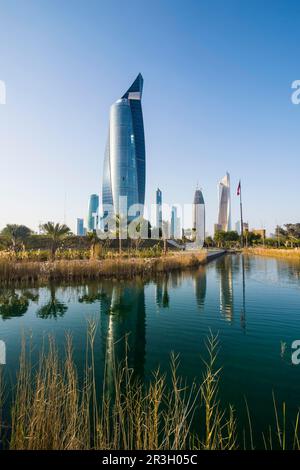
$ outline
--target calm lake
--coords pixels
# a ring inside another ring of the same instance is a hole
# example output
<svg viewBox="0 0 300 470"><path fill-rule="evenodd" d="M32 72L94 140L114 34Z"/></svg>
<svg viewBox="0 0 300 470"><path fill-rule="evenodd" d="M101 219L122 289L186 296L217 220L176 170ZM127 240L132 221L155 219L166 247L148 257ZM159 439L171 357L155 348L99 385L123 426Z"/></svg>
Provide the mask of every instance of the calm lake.
<svg viewBox="0 0 300 470"><path fill-rule="evenodd" d="M85 358L87 319L96 318L98 325L95 349L97 371L101 379L105 357L116 342L115 350L117 359L122 359L124 354L122 339L129 332L129 362L145 381L158 366L163 370L168 370L171 350L180 354L179 373L190 381L194 379L201 381L203 369L202 357L206 357L204 341L210 330L219 335L220 347L217 365L222 366L220 397L223 403L232 402L242 420L246 420L245 397L257 432L266 431L269 424L275 425L272 397L273 390L279 405L282 400L286 401L289 421L294 419L300 400L300 367L291 363L291 343L300 338L300 265L276 259L241 255L226 255L197 270L169 273L145 283L140 280L130 281L104 281L78 286L61 286L51 285L45 288L0 289L0 339L6 343L6 365L2 367L10 382L14 382L18 363L22 334L29 334L33 337L34 353L37 357L45 337L50 333L55 336L58 345L63 345L66 332L72 332L76 361L79 368L83 366Z"/></svg>

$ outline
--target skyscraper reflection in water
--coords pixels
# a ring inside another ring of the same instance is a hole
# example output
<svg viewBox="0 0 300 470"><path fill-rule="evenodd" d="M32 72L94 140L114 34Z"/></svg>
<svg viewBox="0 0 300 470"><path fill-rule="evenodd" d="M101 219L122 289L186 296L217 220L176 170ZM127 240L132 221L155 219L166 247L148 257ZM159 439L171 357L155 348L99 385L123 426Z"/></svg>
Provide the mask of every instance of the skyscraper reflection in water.
<svg viewBox="0 0 300 470"><path fill-rule="evenodd" d="M246 333L246 291L245 272L245 258L243 254L241 255L242 275L242 306L240 316L241 327Z"/></svg>
<svg viewBox="0 0 300 470"><path fill-rule="evenodd" d="M207 285L207 281L206 268L205 266L201 266L195 275L194 278L195 293L197 305L200 310L204 309L206 295Z"/></svg>
<svg viewBox="0 0 300 470"><path fill-rule="evenodd" d="M145 302L144 285L138 283L134 285L124 283L120 284L106 283L102 285L102 293L100 301L101 309L101 328L102 344L105 349L106 365L106 375L108 380L112 380L114 366L119 364L126 359L129 367L134 369L135 374L142 378L144 375L145 351Z"/></svg>
<svg viewBox="0 0 300 470"><path fill-rule="evenodd" d="M170 300L169 295L168 285L169 279L169 275L168 273L164 273L157 278L155 282L155 288L156 306L159 308L168 308ZM174 283L174 279L173 277L173 281Z"/></svg>
<svg viewBox="0 0 300 470"><path fill-rule="evenodd" d="M216 268L219 274L220 288L220 311L221 313L227 321L232 322L234 314L233 293L233 275L232 256L225 256L216 262Z"/></svg>

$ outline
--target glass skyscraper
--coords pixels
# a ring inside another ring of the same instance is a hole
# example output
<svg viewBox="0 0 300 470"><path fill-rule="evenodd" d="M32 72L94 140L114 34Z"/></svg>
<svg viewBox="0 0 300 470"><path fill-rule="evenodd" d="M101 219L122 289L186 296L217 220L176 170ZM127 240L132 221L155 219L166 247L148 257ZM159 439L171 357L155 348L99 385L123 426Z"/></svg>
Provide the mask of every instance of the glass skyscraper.
<svg viewBox="0 0 300 470"><path fill-rule="evenodd" d="M156 226L161 232L162 228L162 191L158 188L157 187L156 196Z"/></svg>
<svg viewBox="0 0 300 470"><path fill-rule="evenodd" d="M219 183L219 206L218 225L218 229L226 232L231 230L231 208L230 185L230 176L228 172L226 174Z"/></svg>
<svg viewBox="0 0 300 470"><path fill-rule="evenodd" d="M98 218L99 200L99 196L95 194L92 194L89 199L88 212L87 223L87 227L88 231L92 231L97 229L98 223Z"/></svg>
<svg viewBox="0 0 300 470"><path fill-rule="evenodd" d="M178 216L177 206L173 206L171 210L171 232L170 234L171 238L181 238L180 227L180 219Z"/></svg>
<svg viewBox="0 0 300 470"><path fill-rule="evenodd" d="M204 244L205 240L205 204L202 192L200 189L196 189L194 197L193 208L193 230L195 237L195 241L197 246L202 248Z"/></svg>
<svg viewBox="0 0 300 470"><path fill-rule="evenodd" d="M110 113L109 132L105 154L104 163L102 193L103 215L124 215L123 205L121 208L120 198L127 198L127 207L137 204L144 206L145 196L145 146L143 117L141 103L143 84L143 78L140 73L123 96L111 106ZM140 213L144 210L141 207L133 216L137 214L144 215Z"/></svg>
<svg viewBox="0 0 300 470"><path fill-rule="evenodd" d="M78 236L84 236L84 219L81 218L77 218L77 232L76 232Z"/></svg>

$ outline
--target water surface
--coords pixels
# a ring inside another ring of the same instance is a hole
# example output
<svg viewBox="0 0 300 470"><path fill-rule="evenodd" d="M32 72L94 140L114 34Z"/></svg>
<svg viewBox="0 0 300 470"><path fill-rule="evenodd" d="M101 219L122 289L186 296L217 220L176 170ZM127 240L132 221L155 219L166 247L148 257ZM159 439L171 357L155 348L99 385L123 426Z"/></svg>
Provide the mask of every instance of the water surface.
<svg viewBox="0 0 300 470"><path fill-rule="evenodd" d="M220 337L219 365L223 366L220 394L221 402L232 402L241 416L245 417L244 397L246 396L256 428L265 431L269 423L274 423L274 415L272 407L272 389L275 393L278 401L285 400L292 417L300 402L300 367L291 364L291 343L296 339L300 339L300 265L276 259L241 255L226 255L199 269L186 272L173 272L146 283L138 279L131 281L101 281L79 286L51 286L40 288L17 289L12 287L0 290L0 339L5 341L7 349L7 362L5 372L13 384L18 363L22 332L29 333L33 336L34 352L37 356L45 337L49 334L54 335L58 344L63 345L66 331L72 332L76 361L79 368L84 367L87 319L97 318L98 326L95 348L97 372L101 378L105 357L109 357L115 343L116 358L120 360L125 356L121 339L129 332L129 363L145 381L151 376L151 372L159 366L163 370L168 368L171 350L181 355L179 372L191 382L195 378L200 381L203 373L203 365L201 357L205 356L205 339L210 330Z"/></svg>

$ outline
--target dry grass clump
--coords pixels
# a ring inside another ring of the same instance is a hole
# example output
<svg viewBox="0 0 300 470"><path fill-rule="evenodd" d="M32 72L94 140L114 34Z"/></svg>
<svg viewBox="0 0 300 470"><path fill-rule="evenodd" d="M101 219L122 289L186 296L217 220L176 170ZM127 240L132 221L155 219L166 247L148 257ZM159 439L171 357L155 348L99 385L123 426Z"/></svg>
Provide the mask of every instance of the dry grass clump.
<svg viewBox="0 0 300 470"><path fill-rule="evenodd" d="M105 365L103 389L99 392L97 385L93 348L95 337L96 327L94 322L90 322L88 335L89 342L84 379L81 384L74 364L71 338L67 335L65 356L62 361L54 341L50 338L47 350L41 353L38 368L33 368L25 342L23 344L15 396L12 408L11 429L7 444L8 448L29 450L50 449L122 449L126 450L139 449L232 449L236 447L235 417L231 407L228 414L221 410L217 396L218 370L213 372L217 341L212 336L209 340L210 358L207 364L202 386L198 388L194 383L189 387L178 375L178 357L171 354L171 385L167 387L167 377L157 370L148 384L143 384L129 367L126 359L119 365L111 354ZM205 410L205 419L193 430L192 425L197 409L202 404Z"/></svg>
<svg viewBox="0 0 300 470"><path fill-rule="evenodd" d="M237 428L237 417L233 406L222 407L219 400L219 388L220 368L216 366L218 343L217 337L210 334L207 340L207 358L204 362L203 381L198 385L194 382L189 386L178 374L178 356L171 354L170 376L156 371L144 384L129 366L125 347L124 360L117 364L113 347L107 355L103 375L103 383L100 388L95 368L94 345L96 333L96 322L89 321L84 377L80 379L73 358L72 338L67 334L66 340L65 355L61 356L52 337L41 352L38 365L33 367L27 342L23 340L20 364L9 423L0 423L0 438L3 448L18 450L185 450L233 450L239 448L255 449L253 428L247 403L248 430L243 429L241 440ZM275 417L275 426L267 426L268 432L262 434L260 449L300 449L299 434L299 412L296 417L292 435L288 435L285 402L279 411L273 394ZM9 431L4 437L1 426Z"/></svg>
<svg viewBox="0 0 300 470"><path fill-rule="evenodd" d="M159 272L167 272L172 270L189 268L198 266L206 261L206 253L193 254L179 253L171 253L164 256L152 258L129 258L120 256L101 260L59 260L52 262L47 261L43 262L21 261L17 262L13 260L0 259L0 282L38 282L57 281L90 280L98 279L104 277L131 278L137 275L147 275Z"/></svg>
<svg viewBox="0 0 300 470"><path fill-rule="evenodd" d="M0 261L6 261L8 260L18 262L23 261L30 261L41 262L51 260L51 254L49 250L45 249L41 250L41 249L33 250L21 250L17 251L7 250L0 250ZM68 249L63 249L59 248L56 252L55 258L58 259L70 260L79 259L89 259L90 255L90 251L88 250L70 248Z"/></svg>
<svg viewBox="0 0 300 470"><path fill-rule="evenodd" d="M258 247L256 248L249 248L245 251L250 254L255 254L263 256L274 257L284 258L300 262L300 249L294 248L296 249L290 249L268 248L262 248Z"/></svg>
<svg viewBox="0 0 300 470"><path fill-rule="evenodd" d="M41 273L41 269L42 263L32 262L16 262L12 260L6 260L0 259L0 281L5 283L10 282L30 282L38 280Z"/></svg>

